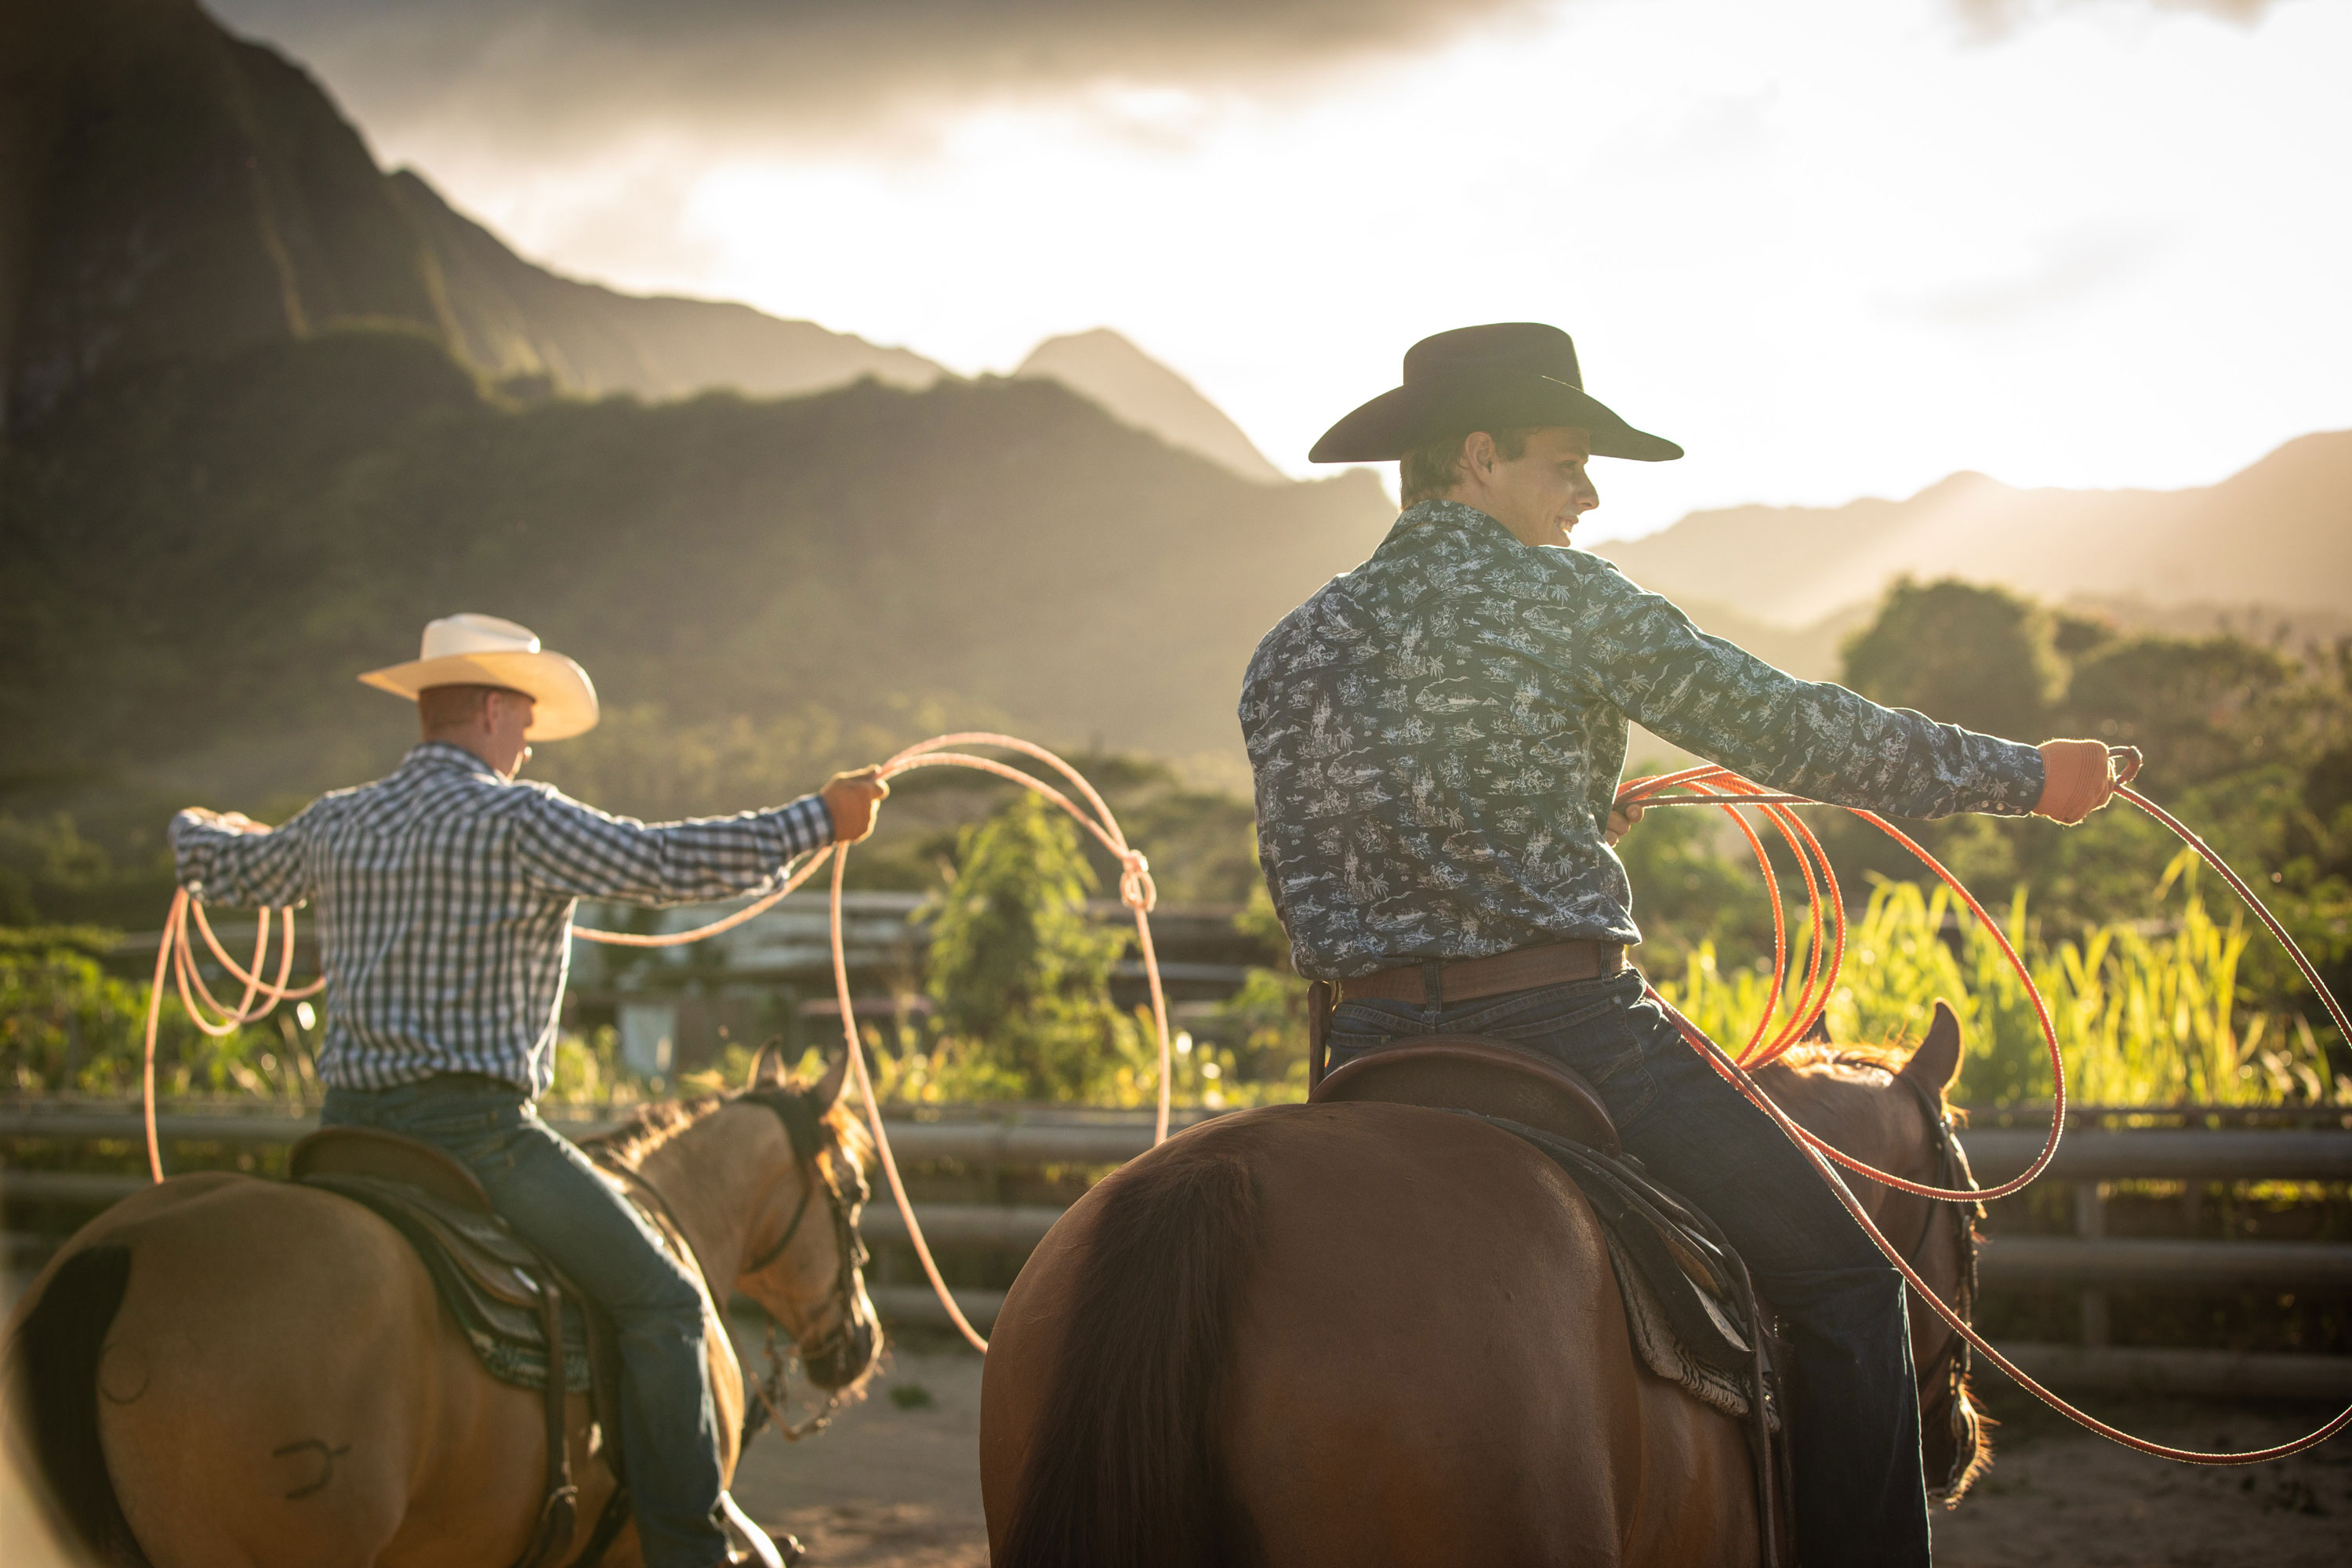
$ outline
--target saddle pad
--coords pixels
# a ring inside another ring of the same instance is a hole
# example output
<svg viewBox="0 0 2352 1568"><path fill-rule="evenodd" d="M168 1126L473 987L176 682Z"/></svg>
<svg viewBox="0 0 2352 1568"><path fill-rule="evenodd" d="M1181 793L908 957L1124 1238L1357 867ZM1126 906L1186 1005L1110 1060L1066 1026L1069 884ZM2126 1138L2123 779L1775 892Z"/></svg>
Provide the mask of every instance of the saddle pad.
<svg viewBox="0 0 2352 1568"><path fill-rule="evenodd" d="M394 1226L415 1250L446 1304L487 1371L499 1380L527 1388L544 1389L550 1357L538 1305L539 1288L533 1275L550 1267L496 1216L457 1206L408 1184L359 1173L320 1172L304 1176L301 1182L362 1204ZM588 1392L593 1387L586 1321L579 1295L567 1288L562 1306L563 1384L568 1392Z"/></svg>
<svg viewBox="0 0 2352 1568"><path fill-rule="evenodd" d="M1647 1178L1629 1159L1616 1159L1537 1129L1490 1117L1479 1117L1534 1145L1575 1182L1600 1220L1626 1314L1630 1336L1646 1365L1728 1415L1748 1415L1754 1378L1756 1325L1749 1321L1732 1272L1738 1268L1684 1200ZM1767 1393L1766 1420L1777 1431L1780 1403ZM1768 1363L1772 1340L1766 1331Z"/></svg>
<svg viewBox="0 0 2352 1568"><path fill-rule="evenodd" d="M1644 1364L1657 1375L1684 1388L1706 1405L1737 1420L1749 1415L1752 1374L1736 1375L1709 1365L1690 1354L1678 1338L1644 1271L1633 1260L1613 1231L1604 1226L1602 1233L1617 1279L1631 1340ZM1767 1418L1772 1432L1780 1430L1780 1413L1778 1401L1767 1398Z"/></svg>

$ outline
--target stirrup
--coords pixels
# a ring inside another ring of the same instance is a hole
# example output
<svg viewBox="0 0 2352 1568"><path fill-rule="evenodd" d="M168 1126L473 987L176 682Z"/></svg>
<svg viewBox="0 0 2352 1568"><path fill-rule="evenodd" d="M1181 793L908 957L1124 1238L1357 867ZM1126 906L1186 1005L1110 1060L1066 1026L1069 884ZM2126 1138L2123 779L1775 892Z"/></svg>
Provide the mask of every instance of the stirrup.
<svg viewBox="0 0 2352 1568"><path fill-rule="evenodd" d="M787 1532L780 1542L771 1538L764 1530L748 1517L729 1493L722 1491L719 1502L719 1520L730 1542L730 1563L756 1563L761 1568L791 1568L805 1557L805 1550L797 1539Z"/></svg>

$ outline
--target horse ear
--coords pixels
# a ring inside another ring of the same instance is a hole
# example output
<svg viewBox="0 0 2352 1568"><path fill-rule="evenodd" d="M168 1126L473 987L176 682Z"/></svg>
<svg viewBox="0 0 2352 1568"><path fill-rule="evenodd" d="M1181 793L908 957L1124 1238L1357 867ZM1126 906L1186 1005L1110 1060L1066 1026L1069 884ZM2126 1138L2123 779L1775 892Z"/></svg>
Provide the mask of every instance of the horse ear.
<svg viewBox="0 0 2352 1568"><path fill-rule="evenodd" d="M1958 1076L1964 1042L1958 1018L1949 1005L1939 997L1935 1004L1934 1016L1926 1037L1903 1068L1902 1074L1940 1096Z"/></svg>
<svg viewBox="0 0 2352 1568"><path fill-rule="evenodd" d="M841 1099L847 1080L847 1058L845 1054L835 1059L824 1077L812 1092L812 1099L820 1113L830 1111Z"/></svg>
<svg viewBox="0 0 2352 1568"><path fill-rule="evenodd" d="M754 1058L745 1086L747 1089L771 1085L781 1085L785 1081L786 1074L783 1054L780 1044L772 1042L762 1047Z"/></svg>

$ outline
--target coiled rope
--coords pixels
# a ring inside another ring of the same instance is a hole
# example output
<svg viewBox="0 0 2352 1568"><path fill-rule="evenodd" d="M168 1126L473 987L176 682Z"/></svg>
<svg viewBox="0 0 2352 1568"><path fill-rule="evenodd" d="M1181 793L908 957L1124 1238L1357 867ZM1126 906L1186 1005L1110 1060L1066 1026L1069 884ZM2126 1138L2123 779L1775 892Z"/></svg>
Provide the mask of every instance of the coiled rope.
<svg viewBox="0 0 2352 1568"><path fill-rule="evenodd" d="M1896 1190L1943 1202L1977 1202L2014 1194L2042 1174L2057 1151L2065 1121L2066 1089L2063 1058L2050 1012L2021 957L1960 881L1921 846L1873 812L1843 807L1899 841L1965 903L2019 976L2044 1036L2053 1072L2053 1107L2045 1145L2027 1171L2011 1182L1978 1190L1946 1189L1907 1181L1848 1156L1797 1123L1758 1086L1748 1071L1772 1061L1808 1029L1832 991L1845 947L1844 913L1819 843L1788 807L1815 802L1773 794L1726 769L1701 766L1671 775L1627 782L1618 794L1620 805L1717 804L1738 822L1754 849L1775 910L1774 985L1757 1032L1737 1057L1724 1049L1654 990L1647 989L1689 1045L1755 1104L1811 1162L1836 1197L1916 1293L1950 1329L2044 1404L2097 1436L2152 1456L2200 1466L2249 1465L2289 1457L2317 1446L2352 1426L2352 1405L2313 1431L2286 1443L2237 1453L2178 1448L2136 1436L2095 1417L2055 1394L1997 1350L1923 1280L1898 1248L1882 1234L1837 1170L1839 1165ZM1764 1042L1789 961L1777 882L1761 840L1739 814L1749 805L1764 811L1804 866L1812 906L1813 959L1786 1027ZM2250 887L2202 838L2168 812L2125 784L2114 792L2168 828L2226 881L2287 952L2347 1041L2352 1041L2352 1024L2309 958ZM1832 955L1817 994L1813 986L1821 966L1822 910L1808 855L1817 857L1832 899L1828 922L1834 930ZM1713 796L1696 794L1701 785L1723 792ZM1694 792L1679 795L1659 794L1675 788Z"/></svg>

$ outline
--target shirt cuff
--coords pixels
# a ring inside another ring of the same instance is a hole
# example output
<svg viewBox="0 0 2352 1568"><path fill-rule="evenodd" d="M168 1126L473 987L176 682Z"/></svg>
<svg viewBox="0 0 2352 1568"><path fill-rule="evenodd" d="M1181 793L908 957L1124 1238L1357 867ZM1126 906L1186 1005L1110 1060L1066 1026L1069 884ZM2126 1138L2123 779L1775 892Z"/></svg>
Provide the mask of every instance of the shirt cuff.
<svg viewBox="0 0 2352 1568"><path fill-rule="evenodd" d="M2003 758L2000 796L1990 808L1994 813L2021 816L2031 815L2041 799L2046 782L2045 764L2038 748L2018 742L2003 742L2008 755Z"/></svg>
<svg viewBox="0 0 2352 1568"><path fill-rule="evenodd" d="M207 868L214 835L207 826L186 809L173 816L166 834L175 858L175 879L182 887L201 895L203 877Z"/></svg>

